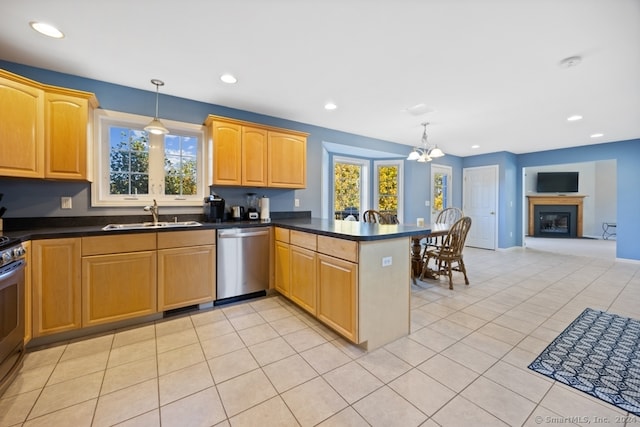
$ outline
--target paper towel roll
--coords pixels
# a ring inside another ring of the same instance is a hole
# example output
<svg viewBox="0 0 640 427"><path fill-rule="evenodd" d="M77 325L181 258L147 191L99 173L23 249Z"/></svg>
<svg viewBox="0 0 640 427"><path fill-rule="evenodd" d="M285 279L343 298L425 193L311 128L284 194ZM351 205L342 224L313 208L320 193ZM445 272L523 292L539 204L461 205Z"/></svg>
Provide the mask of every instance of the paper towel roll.
<svg viewBox="0 0 640 427"><path fill-rule="evenodd" d="M269 198L263 196L260 200L260 217L261 221L266 222L270 222L270 213L269 202Z"/></svg>

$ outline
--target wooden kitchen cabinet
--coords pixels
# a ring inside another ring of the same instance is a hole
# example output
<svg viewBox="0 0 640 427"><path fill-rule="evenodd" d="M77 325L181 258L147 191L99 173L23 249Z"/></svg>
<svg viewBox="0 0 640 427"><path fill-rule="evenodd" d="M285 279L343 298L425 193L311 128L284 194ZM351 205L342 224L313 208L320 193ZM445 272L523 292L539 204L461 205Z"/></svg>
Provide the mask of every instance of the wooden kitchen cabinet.
<svg viewBox="0 0 640 427"><path fill-rule="evenodd" d="M93 111L98 105L95 95L91 93L41 84L0 69L0 176L81 180L90 180L88 163L91 156L90 149L90 136Z"/></svg>
<svg viewBox="0 0 640 427"><path fill-rule="evenodd" d="M290 299L297 303L301 307L315 316L316 312L316 253L311 250L291 245L290 250L290 263L291 267L290 288Z"/></svg>
<svg viewBox="0 0 640 427"><path fill-rule="evenodd" d="M290 230L290 298L300 306L315 316L317 312L317 292L316 287L317 279L316 275L317 269L317 237L315 234L294 230Z"/></svg>
<svg viewBox="0 0 640 427"><path fill-rule="evenodd" d="M82 326L86 327L157 313L156 279L157 275L156 233L86 237L82 237Z"/></svg>
<svg viewBox="0 0 640 427"><path fill-rule="evenodd" d="M317 317L339 333L352 341L357 341L357 323L358 267L356 263L351 262L323 254L318 254L318 292Z"/></svg>
<svg viewBox="0 0 640 427"><path fill-rule="evenodd" d="M263 187L267 186L267 154L268 156L267 145L268 139L266 130L256 127L242 126L242 153L241 157L242 163L242 185L246 186Z"/></svg>
<svg viewBox="0 0 640 427"><path fill-rule="evenodd" d="M213 120L207 123L213 140L213 180L212 184L219 185L241 185L242 181L242 149L241 145L242 141L242 126L236 123L217 120Z"/></svg>
<svg viewBox="0 0 640 427"><path fill-rule="evenodd" d="M75 91L59 88L47 87L45 95L45 178L76 180L89 180L88 168L90 140L89 135L94 110L97 106L97 98L91 93Z"/></svg>
<svg viewBox="0 0 640 427"><path fill-rule="evenodd" d="M268 180L267 184L269 187L286 188L306 188L306 136L291 133L273 132L269 132L268 157Z"/></svg>
<svg viewBox="0 0 640 427"><path fill-rule="evenodd" d="M0 176L6 176L36 178L44 178L44 91L34 82L0 69Z"/></svg>
<svg viewBox="0 0 640 427"><path fill-rule="evenodd" d="M213 145L213 184L222 185L285 188L304 188L306 184L306 133L286 130L233 119L210 115L205 122Z"/></svg>
<svg viewBox="0 0 640 427"><path fill-rule="evenodd" d="M81 310L81 238L64 238L62 239L34 240L31 245L33 317L32 334L33 338L80 328L82 323Z"/></svg>
<svg viewBox="0 0 640 427"><path fill-rule="evenodd" d="M196 231L178 231L167 233L158 233L158 310L163 311L213 301L216 297L216 261L215 230L200 230Z"/></svg>
<svg viewBox="0 0 640 427"><path fill-rule="evenodd" d="M290 257L289 230L275 226L274 234L275 238L274 246L274 286L276 290L286 297L290 297L291 268Z"/></svg>

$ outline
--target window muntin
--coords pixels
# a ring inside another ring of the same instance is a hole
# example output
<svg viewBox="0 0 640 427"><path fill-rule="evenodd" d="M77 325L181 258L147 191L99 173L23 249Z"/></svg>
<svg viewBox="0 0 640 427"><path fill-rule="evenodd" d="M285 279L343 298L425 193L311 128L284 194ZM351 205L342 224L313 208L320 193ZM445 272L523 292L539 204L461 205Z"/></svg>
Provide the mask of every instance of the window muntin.
<svg viewBox="0 0 640 427"><path fill-rule="evenodd" d="M95 178L92 184L92 206L143 206L155 199L165 205L182 206L202 205L206 184L204 131L202 126L192 124L162 120L171 132L167 135L153 135L142 129L151 120L147 117L103 110L96 111L97 132L96 137L98 149L94 167Z"/></svg>

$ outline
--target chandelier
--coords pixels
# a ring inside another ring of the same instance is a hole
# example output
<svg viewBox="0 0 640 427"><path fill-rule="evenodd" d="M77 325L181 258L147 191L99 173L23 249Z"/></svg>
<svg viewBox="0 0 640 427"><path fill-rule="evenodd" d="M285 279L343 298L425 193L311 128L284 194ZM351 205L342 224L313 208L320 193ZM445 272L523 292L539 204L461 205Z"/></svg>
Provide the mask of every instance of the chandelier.
<svg viewBox="0 0 640 427"><path fill-rule="evenodd" d="M424 128L422 137L421 141L422 145L421 147L414 147L412 151L407 158L407 160L415 160L418 162L430 162L434 158L442 157L446 154L436 145L432 147L429 146L427 139L426 127L429 123L426 122L421 124Z"/></svg>

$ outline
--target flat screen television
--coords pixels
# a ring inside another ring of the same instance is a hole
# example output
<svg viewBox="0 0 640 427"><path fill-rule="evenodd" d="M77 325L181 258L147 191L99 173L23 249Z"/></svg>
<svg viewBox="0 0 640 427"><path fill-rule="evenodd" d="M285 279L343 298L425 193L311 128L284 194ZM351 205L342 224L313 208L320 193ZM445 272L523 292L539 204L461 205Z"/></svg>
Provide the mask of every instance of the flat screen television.
<svg viewBox="0 0 640 427"><path fill-rule="evenodd" d="M537 184L536 191L540 193L563 193L578 192L578 182L579 172L539 172L537 175Z"/></svg>

